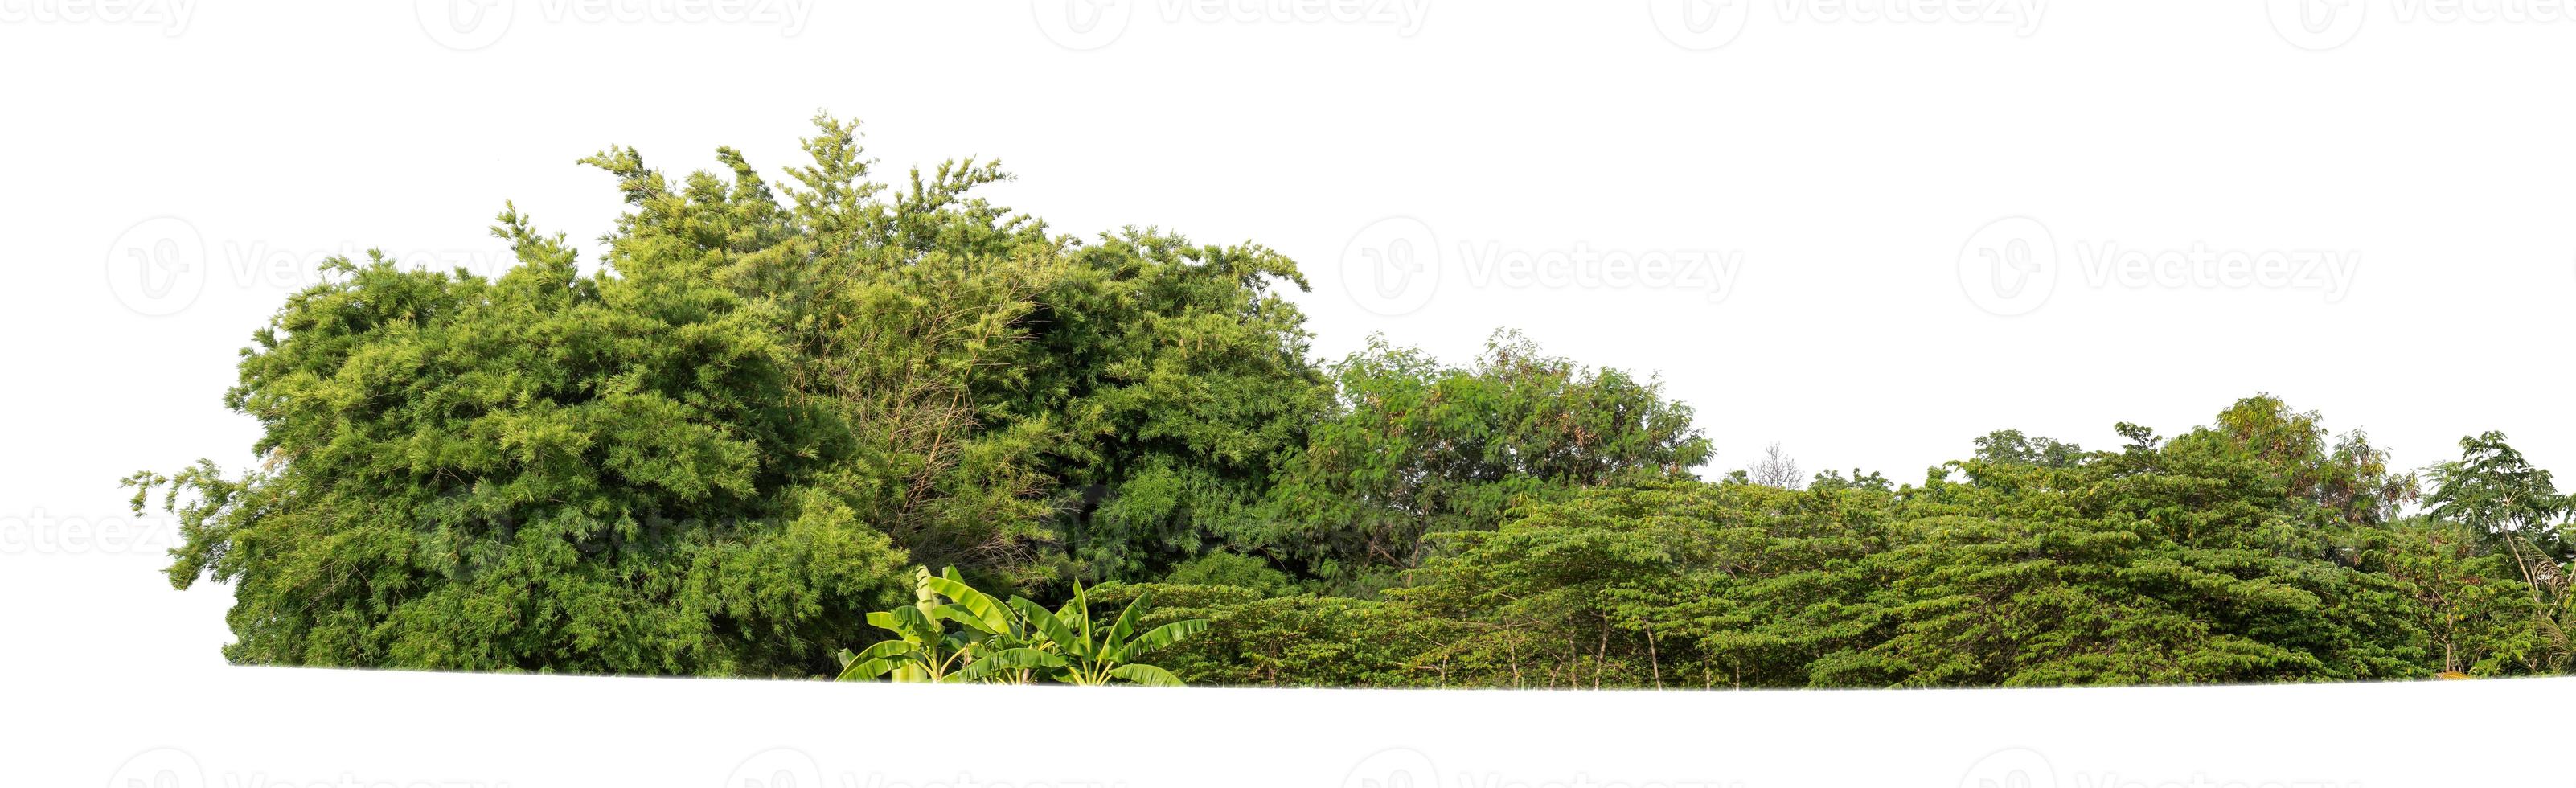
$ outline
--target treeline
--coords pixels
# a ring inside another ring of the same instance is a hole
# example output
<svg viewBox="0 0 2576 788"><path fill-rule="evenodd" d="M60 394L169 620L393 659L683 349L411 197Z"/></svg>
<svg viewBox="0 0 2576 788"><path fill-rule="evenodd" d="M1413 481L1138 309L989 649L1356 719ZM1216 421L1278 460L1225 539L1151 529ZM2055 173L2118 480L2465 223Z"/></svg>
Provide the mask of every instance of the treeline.
<svg viewBox="0 0 2576 788"><path fill-rule="evenodd" d="M1825 474L1804 490L1680 479L1598 487L1516 509L1498 529L1444 535L1453 547L1412 574L1412 585L1366 600L1207 585L1152 585L1164 617L1208 617L1208 632L1159 658L1191 681L1225 684L1530 687L1814 687L2035 686L2391 679L2564 673L2569 666L2567 548L2556 536L2569 502L2493 433L2464 441L2465 458L2434 469L2425 494L2431 516L2394 517L2420 491L2414 474L2391 474L2384 455L2356 434L2331 443L2313 415L2258 395L2219 414L2216 424L2167 439L2124 423L2125 447L2098 453L2005 430L1982 440L1976 457L1935 468L1919 486Z"/></svg>
<svg viewBox="0 0 2576 788"><path fill-rule="evenodd" d="M1507 332L1461 364L1380 339L1332 363L1311 359L1303 317L1281 292L1307 286L1291 261L1259 245L1201 246L1150 228L1076 239L974 194L1005 176L996 162L950 162L891 186L873 180L854 125L823 117L789 183L772 185L733 149L718 150L721 169L672 180L623 147L585 159L615 176L628 204L599 271L581 273L573 248L510 209L496 227L520 261L497 279L341 259L254 335L226 404L263 424L256 468L230 475L211 464L131 477L138 512L158 493L184 524L170 579L233 582L230 659L242 663L655 674L809 676L842 673L835 654L886 638L865 616L912 603L918 567L954 568L956 585L1054 603L1084 583L1102 610L1154 590L1153 623L1208 619L1209 627L1156 653L1156 662L1189 682L1390 686L1665 687L1971 685L2350 679L2555 672L2566 667L2564 498L2494 434L2420 481L2356 434L2333 440L2311 415L2257 396L2170 440L2122 424L2129 446L2107 453L2005 431L1977 441L1977 454L1901 487L1876 474L1801 476L1782 456L1713 483L1697 478L1713 449L1656 381L1558 358Z"/></svg>

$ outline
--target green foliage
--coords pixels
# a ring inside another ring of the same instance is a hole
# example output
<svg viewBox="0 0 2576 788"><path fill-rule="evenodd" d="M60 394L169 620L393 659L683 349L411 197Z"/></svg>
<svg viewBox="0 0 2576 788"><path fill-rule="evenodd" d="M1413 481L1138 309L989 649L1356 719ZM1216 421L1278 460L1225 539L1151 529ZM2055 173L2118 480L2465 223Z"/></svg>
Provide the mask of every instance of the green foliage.
<svg viewBox="0 0 2576 788"><path fill-rule="evenodd" d="M1404 607L1377 600L1307 594L1272 597L1253 589L1222 585L1145 584L1103 586L1093 590L1102 604L1113 604L1150 592L1159 605L1140 624L1149 627L1194 617L1210 622L1205 632L1160 654L1156 659L1178 677L1193 684L1317 687L1407 687L1448 685L1435 665L1420 663L1413 658L1461 629L1455 623L1420 615Z"/></svg>
<svg viewBox="0 0 2576 788"><path fill-rule="evenodd" d="M867 615L869 625L896 633L898 637L880 642L854 654L844 649L835 655L842 668L839 681L864 681L886 676L897 682L934 683L1001 682L1028 683L1034 673L1064 668L1063 658L1036 647L1035 633L1002 602L969 586L953 567L934 577L924 568L917 568L915 605Z"/></svg>
<svg viewBox="0 0 2576 788"><path fill-rule="evenodd" d="M173 475L136 473L138 511L156 489L186 525L170 576L181 587L207 576L235 584L233 661L269 664L721 675L809 675L832 670L825 649L861 636L861 613L899 600L907 564L954 565L976 581L1034 591L1076 576L1150 573L1214 549L1228 516L1262 497L1273 465L1329 396L1304 356L1302 317L1269 290L1280 281L1304 287L1288 260L1256 247L1193 247L1170 235L1133 230L1088 246L972 195L1005 176L994 162L953 162L913 175L901 191L873 181L854 125L824 117L786 188L775 189L732 149L718 150L722 171L672 180L623 147L584 160L614 175L627 203L600 271L582 274L570 247L509 210L498 227L520 262L498 279L332 260L326 282L296 295L254 338L226 404L260 421L262 465L235 478L204 462Z"/></svg>
<svg viewBox="0 0 2576 788"><path fill-rule="evenodd" d="M1049 455L1049 474L1058 481L1051 526L1064 551L1068 576L1095 580L1155 578L1176 564L1219 549L1261 516L1256 510L1285 456L1304 445L1306 430L1330 403L1331 387L1309 361L1302 314L1273 290L1282 283L1306 288L1292 261L1259 246L1193 247L1173 235L1130 229L1073 252L1063 277L1038 294L1029 341L1017 347L1006 379L994 385L1008 412L1005 422L1062 420L1066 439Z"/></svg>
<svg viewBox="0 0 2576 788"><path fill-rule="evenodd" d="M1392 346L1382 337L1334 367L1340 395L1336 412L1311 428L1306 446L1284 469L1267 523L1242 539L1275 559L1356 593L1403 583L1402 574L1436 554L1429 533L1492 529L1518 501L1560 499L1585 486L1683 473L1705 461L1711 451L1686 406L1663 398L1660 383L1612 369L1592 370L1550 355L1516 333L1497 332L1475 363L1463 368L1445 366L1417 350Z"/></svg>
<svg viewBox="0 0 2576 788"><path fill-rule="evenodd" d="M2442 463L2431 471L2435 489L2427 499L2432 516L2462 525L2482 546L2510 549L2516 543L2556 555L2564 555L2565 547L2558 541L2554 520L2576 510L2576 499L2557 494L2551 473L2533 466L2508 444L2500 431L2461 439L2462 459Z"/></svg>
<svg viewBox="0 0 2576 788"><path fill-rule="evenodd" d="M869 624L898 634L858 653L839 651L840 681L864 681L886 676L901 682L958 683L975 682L1028 683L1035 679L1087 685L1121 682L1153 686L1180 686L1184 682L1165 668L1138 661L1149 652L1171 646L1207 629L1206 619L1170 619L1149 623L1151 590L1137 593L1108 627L1098 626L1090 612L1090 596L1078 582L1070 600L1055 612L1017 595L1005 603L972 588L952 569L934 577L925 568L917 570L917 604L868 615Z"/></svg>
<svg viewBox="0 0 2576 788"><path fill-rule="evenodd" d="M1086 590L1077 582L1071 598L1061 609L1052 612L1024 598L1014 597L1010 603L1042 641L1042 649L1061 656L1064 665L1052 677L1067 684L1100 685L1119 681L1154 686L1180 686L1182 681L1162 667L1136 661L1144 655L1204 631L1210 622L1204 619L1179 619L1147 627L1143 618L1150 609L1150 590L1137 595L1106 628L1098 626L1091 614Z"/></svg>
<svg viewBox="0 0 2576 788"><path fill-rule="evenodd" d="M1754 484L1659 480L1603 485L1514 509L1497 528L1443 535L1454 550L1425 562L1412 585L1378 601L1209 594L1201 606L1219 627L1173 663L1184 676L1213 683L1537 687L1787 687L2030 686L2340 680L2561 672L2570 658L2547 585L2520 580L2510 556L2487 556L2443 525L2390 518L2413 485L2358 433L2330 439L2311 415L2258 396L2222 412L2213 425L2167 440L2129 424L2124 452L2084 454L2064 444L2002 432L1979 442L1979 457L1933 469L1923 484L1894 488L1828 474L1804 492Z"/></svg>
<svg viewBox="0 0 2576 788"><path fill-rule="evenodd" d="M824 117L779 186L726 147L715 170L670 179L627 147L583 159L614 177L627 206L595 271L511 207L496 222L518 263L495 278L336 258L253 335L225 404L261 424L254 468L230 476L211 462L128 477L138 513L157 502L182 521L169 580L232 583L230 660L260 664L988 682L1531 687L1991 686L2289 681L2554 674L2576 667L2576 550L2563 533L2576 503L2494 431L2462 440L2462 457L2429 469L2430 495L2361 432L2328 433L2319 415L2258 394L2177 437L2121 422L2122 447L2105 452L2005 428L1911 485L1857 469L1805 477L1780 450L1712 484L1694 477L1713 447L1657 380L1553 356L1506 330L1463 366L1373 336L1364 351L1321 365L1288 290L1308 287L1292 260L1256 244L1207 247L1150 227L1077 239L978 196L1006 175L994 161L946 162L891 186L874 180L855 125Z"/></svg>
<svg viewBox="0 0 2576 788"><path fill-rule="evenodd" d="M2576 513L2576 496L2559 496L2550 473L2529 464L2499 431L2461 439L2462 458L2437 465L2431 472L2436 488L2428 498L2433 518L2446 522L2489 560L2509 567L2503 577L2520 579L2519 584L2477 589L2485 596L2521 595L2514 603L2528 602L2527 627L2498 634L2493 657L2472 664L2473 672L2503 672L2508 665L2532 672L2566 671L2576 645L2571 645L2568 628L2576 625L2576 565L2570 562L2572 550L2561 519Z"/></svg>
<svg viewBox="0 0 2576 788"><path fill-rule="evenodd" d="M1284 595L1294 591L1297 585L1290 576L1272 567L1262 559L1231 553L1220 552L1205 555L1175 567L1164 576L1164 581L1173 584L1219 586L1251 590L1266 596Z"/></svg>
<svg viewBox="0 0 2576 788"><path fill-rule="evenodd" d="M185 525L170 578L182 588L203 574L236 585L229 659L252 663L637 673L756 674L812 672L818 648L854 632L840 612L886 599L905 554L863 519L869 503L833 482L834 466L862 451L832 409L797 390L798 357L768 327L765 306L715 282L704 258L641 258L620 276L578 274L572 251L510 211L498 230L516 249L521 265L498 279L397 269L383 258L330 263L331 280L296 295L256 337L226 404L261 421L263 464L235 480L205 462L172 478L137 473L136 508L160 484Z"/></svg>
<svg viewBox="0 0 2576 788"><path fill-rule="evenodd" d="M1997 464L2035 465L2048 468L2066 468L2082 462L2086 456L2085 452L2076 444L2043 437L2026 436L2022 431L2015 429L2001 429L1974 440L1975 459Z"/></svg>

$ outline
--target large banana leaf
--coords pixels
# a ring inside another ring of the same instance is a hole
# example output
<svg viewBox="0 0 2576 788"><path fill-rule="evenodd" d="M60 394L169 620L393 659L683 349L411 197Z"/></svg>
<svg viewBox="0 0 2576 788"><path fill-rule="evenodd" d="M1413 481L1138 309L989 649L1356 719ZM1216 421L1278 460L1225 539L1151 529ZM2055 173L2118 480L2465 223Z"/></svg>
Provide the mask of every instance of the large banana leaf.
<svg viewBox="0 0 2576 788"><path fill-rule="evenodd" d="M1002 602L967 585L953 567L935 577L924 568L916 572L918 604L867 615L867 623L901 635L855 655L845 650L836 655L843 667L840 680L871 680L891 673L894 680L957 682L1032 678L1026 671L1044 671L1047 678L1091 685L1116 680L1155 686L1179 686L1183 682L1162 667L1128 662L1131 658L1197 634L1209 626L1207 619L1189 619L1139 632L1150 609L1151 592L1141 593L1105 628L1091 616L1087 589L1077 582L1070 599L1053 612L1019 595ZM947 632L941 621L957 622L957 632Z"/></svg>
<svg viewBox="0 0 2576 788"><path fill-rule="evenodd" d="M1151 665L1131 663L1117 666L1110 671L1110 675L1139 685L1173 687L1185 686L1182 681L1165 669Z"/></svg>
<svg viewBox="0 0 2576 788"><path fill-rule="evenodd" d="M998 627L963 606L956 604L942 604L930 611L930 617L935 620L943 619L956 622L966 631L957 634L962 635L971 635L969 641L1006 634L1008 630L1007 620Z"/></svg>
<svg viewBox="0 0 2576 788"><path fill-rule="evenodd" d="M1089 647L1060 617L1035 603L1024 598L1015 596L1010 601L1011 607L1019 612L1045 639L1053 644L1059 653L1076 660L1087 660L1092 657Z"/></svg>
<svg viewBox="0 0 2576 788"><path fill-rule="evenodd" d="M961 580L952 566L945 577L925 576L918 579L921 586L949 598L954 604L940 607L944 611L954 608L965 615L949 612L946 617L988 634L1008 634L1011 624L1009 611L1000 601L969 586Z"/></svg>
<svg viewBox="0 0 2576 788"><path fill-rule="evenodd" d="M983 680L1008 671L1041 668L1061 668L1066 666L1065 661L1057 655L1033 648L1023 647L999 650L983 656L954 675L956 680L966 682Z"/></svg>
<svg viewBox="0 0 2576 788"><path fill-rule="evenodd" d="M1112 660L1124 660L1128 654L1130 637L1134 634L1149 603L1151 591L1147 590L1140 593L1124 610L1114 624L1105 644L1105 656Z"/></svg>
<svg viewBox="0 0 2576 788"><path fill-rule="evenodd" d="M854 655L844 649L837 655L844 668L835 680L843 681L863 681L872 680L905 664L913 661L921 649L914 644L903 640L887 640Z"/></svg>
<svg viewBox="0 0 2576 788"><path fill-rule="evenodd" d="M1210 622L1206 619L1188 619L1165 624L1141 635L1126 646L1125 651L1132 655L1144 653L1178 641L1205 630Z"/></svg>
<svg viewBox="0 0 2576 788"><path fill-rule="evenodd" d="M866 617L867 624L895 632L906 640L925 647L932 647L944 640L944 633L938 624L917 607L906 606L887 611L869 613Z"/></svg>
<svg viewBox="0 0 2576 788"><path fill-rule="evenodd" d="M1092 659L1098 658L1093 636L1093 622L1088 609L1085 587L1077 580L1073 585L1073 594L1056 613L1059 619L1067 622L1077 635L1083 648L1081 653Z"/></svg>

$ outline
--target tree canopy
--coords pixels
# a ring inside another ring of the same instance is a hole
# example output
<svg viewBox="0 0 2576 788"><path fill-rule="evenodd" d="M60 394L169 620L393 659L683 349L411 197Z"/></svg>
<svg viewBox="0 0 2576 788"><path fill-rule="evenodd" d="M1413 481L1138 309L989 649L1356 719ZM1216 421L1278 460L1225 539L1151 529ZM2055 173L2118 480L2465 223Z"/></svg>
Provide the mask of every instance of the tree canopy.
<svg viewBox="0 0 2576 788"><path fill-rule="evenodd" d="M211 462L129 477L138 511L158 501L184 523L169 579L232 583L230 659L241 663L600 673L1406 686L1593 687L2007 686L2339 680L2564 672L2571 662L2571 500L2495 431L2472 437L2421 481L2358 431L2329 434L2321 416L2258 394L2171 438L2122 422L2116 451L1997 429L1908 485L1859 469L1806 475L1778 443L1741 470L1703 481L1716 449L1656 378L1551 355L1523 335L1498 330L1475 357L1452 363L1378 335L1341 360L1312 359L1296 263L1260 244L1202 245L1148 226L1077 238L979 196L1007 176L996 161L952 161L879 183L853 124L824 116L778 185L728 147L714 169L673 179L621 146L581 160L613 177L627 207L595 268L512 206L495 225L518 262L499 276L403 269L382 256L336 260L253 334L225 403L261 424L254 467L228 474ZM1124 611L1095 633L1093 611Z"/></svg>

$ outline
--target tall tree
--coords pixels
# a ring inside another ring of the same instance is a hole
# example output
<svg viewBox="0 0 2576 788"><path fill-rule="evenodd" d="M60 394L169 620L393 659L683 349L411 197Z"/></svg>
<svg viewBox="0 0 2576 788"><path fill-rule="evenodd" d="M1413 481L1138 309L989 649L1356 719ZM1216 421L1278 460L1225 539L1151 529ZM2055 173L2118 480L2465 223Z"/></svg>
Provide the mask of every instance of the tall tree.
<svg viewBox="0 0 2576 788"><path fill-rule="evenodd" d="M736 150L718 150L719 170L670 179L628 147L584 159L614 176L629 208L609 237L602 270L582 275L572 249L511 209L499 221L520 262L499 279L399 269L382 259L330 262L328 281L292 297L245 354L228 405L261 421L263 465L235 478L204 462L174 475L136 474L138 509L157 490L187 525L171 578L182 587L206 576L236 583L233 660L258 663L790 676L831 671L830 650L861 639L864 613L900 597L909 562L956 566L971 581L1011 590L1057 588L1067 576L1144 574L1211 550L1326 402L1323 380L1305 359L1302 319L1274 290L1303 283L1288 260L1255 246L1195 247L1167 234L1134 230L1085 244L975 195L1006 176L995 162L946 162L896 188L874 181L855 125L822 116L789 185L775 190Z"/></svg>
<svg viewBox="0 0 2576 788"><path fill-rule="evenodd" d="M2557 493L2551 472L2535 467L2507 442L2505 434L2493 431L2460 439L2461 458L2439 464L2431 471L2433 490L2426 499L2431 515L2464 526L2481 544L2508 549L2518 546L2555 556L2565 552L2556 527L2558 519L2576 508L2576 502Z"/></svg>
<svg viewBox="0 0 2576 788"><path fill-rule="evenodd" d="M1790 490L1802 489L1808 481L1795 459L1788 456L1780 443L1774 442L1767 447L1763 456L1744 468L1745 479L1748 483Z"/></svg>
<svg viewBox="0 0 2576 788"><path fill-rule="evenodd" d="M1692 424L1691 408L1664 398L1660 382L1612 369L1591 369L1546 353L1516 332L1496 332L1478 358L1465 367L1448 367L1416 349L1396 347L1381 337L1334 367L1338 410L1312 427L1306 447L1286 465L1265 517L1237 538L1281 563L1358 592L1404 583L1403 574L1437 552L1430 533L1492 529L1517 503L1560 498L1587 485L1686 473L1709 457L1709 443Z"/></svg>
<svg viewBox="0 0 2576 788"><path fill-rule="evenodd" d="M1059 423L1066 438L1047 456L1048 473L1059 482L1049 523L1066 561L1058 574L1088 581L1151 579L1182 562L1219 550L1260 515L1255 511L1288 456L1305 443L1307 428L1331 406L1331 386L1308 358L1303 316L1280 292L1307 286L1291 260L1259 246L1193 246L1175 235L1131 228L1074 250L1061 277L1035 295L1034 311L1023 321L1029 336L979 388L1004 403L1002 423Z"/></svg>

